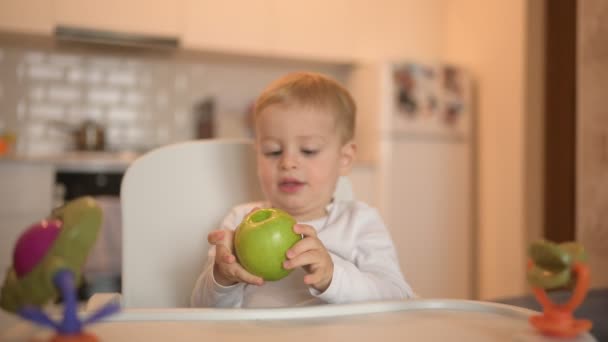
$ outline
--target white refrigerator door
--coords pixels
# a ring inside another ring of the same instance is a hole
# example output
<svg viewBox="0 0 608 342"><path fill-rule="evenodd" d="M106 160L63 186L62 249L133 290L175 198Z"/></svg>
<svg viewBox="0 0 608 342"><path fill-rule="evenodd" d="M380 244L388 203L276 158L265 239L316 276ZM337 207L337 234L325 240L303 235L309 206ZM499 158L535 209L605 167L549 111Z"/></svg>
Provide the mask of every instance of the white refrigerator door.
<svg viewBox="0 0 608 342"><path fill-rule="evenodd" d="M420 296L442 298L471 298L475 296L475 215L473 141L470 81L467 74L456 68L440 65L431 66L403 63L373 63L359 65L354 68L348 84L358 105L357 138L362 159L376 164L375 201L393 237L405 278Z"/></svg>
<svg viewBox="0 0 608 342"><path fill-rule="evenodd" d="M407 281L420 296L430 298L460 298L467 299L473 297L474 275L473 263L474 257L473 191L471 172L471 149L468 141L454 142L415 140L394 137L382 139L383 159L381 170L384 216L396 244L402 270Z"/></svg>

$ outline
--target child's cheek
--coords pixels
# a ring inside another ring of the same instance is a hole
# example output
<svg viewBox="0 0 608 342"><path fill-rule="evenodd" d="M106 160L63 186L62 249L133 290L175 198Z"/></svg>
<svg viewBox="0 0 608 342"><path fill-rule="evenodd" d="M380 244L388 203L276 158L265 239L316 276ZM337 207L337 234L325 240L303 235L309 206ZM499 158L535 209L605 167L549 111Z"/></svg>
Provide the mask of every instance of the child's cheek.
<svg viewBox="0 0 608 342"><path fill-rule="evenodd" d="M268 190L272 188L272 185L276 182L274 178L274 174L267 164L260 169L260 179L263 187Z"/></svg>

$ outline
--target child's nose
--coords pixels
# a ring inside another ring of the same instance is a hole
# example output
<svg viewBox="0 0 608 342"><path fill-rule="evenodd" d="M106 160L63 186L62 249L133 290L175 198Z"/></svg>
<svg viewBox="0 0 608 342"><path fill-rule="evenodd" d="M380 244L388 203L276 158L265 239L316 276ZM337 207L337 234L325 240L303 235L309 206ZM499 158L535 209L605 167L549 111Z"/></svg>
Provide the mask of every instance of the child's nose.
<svg viewBox="0 0 608 342"><path fill-rule="evenodd" d="M280 166L282 169L287 170L293 169L297 168L298 164L297 160L293 156L285 154L281 159Z"/></svg>

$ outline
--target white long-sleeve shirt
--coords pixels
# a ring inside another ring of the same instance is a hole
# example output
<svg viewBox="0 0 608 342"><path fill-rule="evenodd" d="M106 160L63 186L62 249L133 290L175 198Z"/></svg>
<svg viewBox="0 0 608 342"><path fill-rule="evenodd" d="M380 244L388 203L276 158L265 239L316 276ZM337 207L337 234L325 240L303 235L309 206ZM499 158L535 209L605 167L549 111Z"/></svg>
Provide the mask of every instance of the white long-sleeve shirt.
<svg viewBox="0 0 608 342"><path fill-rule="evenodd" d="M322 293L303 283L304 272L302 268L295 269L286 277L278 281L265 283L261 286L252 285L241 283L230 286L219 285L213 278L214 252L210 253L210 257L204 270L196 282L191 298L191 305L198 307L280 307L329 303L340 303L411 298L414 294L401 273L396 252L389 233L376 209L357 201L335 201L327 207L327 216L310 222L300 222L312 226L328 251L334 264L333 276L329 287ZM235 229L253 207L267 207L269 203L259 202L241 205L234 208L223 221L221 229Z"/></svg>

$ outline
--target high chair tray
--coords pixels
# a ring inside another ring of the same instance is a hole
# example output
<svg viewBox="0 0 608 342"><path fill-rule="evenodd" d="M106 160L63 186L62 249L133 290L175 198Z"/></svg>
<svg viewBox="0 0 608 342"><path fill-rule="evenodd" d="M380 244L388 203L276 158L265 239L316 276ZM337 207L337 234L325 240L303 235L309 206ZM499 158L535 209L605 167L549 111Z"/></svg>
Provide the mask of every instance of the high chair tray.
<svg viewBox="0 0 608 342"><path fill-rule="evenodd" d="M565 341L540 335L528 322L528 318L534 311L509 305L475 301L453 300L421 300L380 302L357 304L271 309L128 309L102 323L93 325L87 330L98 336L101 341L246 341L250 342L291 341L372 341L376 342L401 341ZM49 332L20 321L0 334L0 341L21 341L51 337ZM567 341L596 341L591 335L585 334Z"/></svg>

